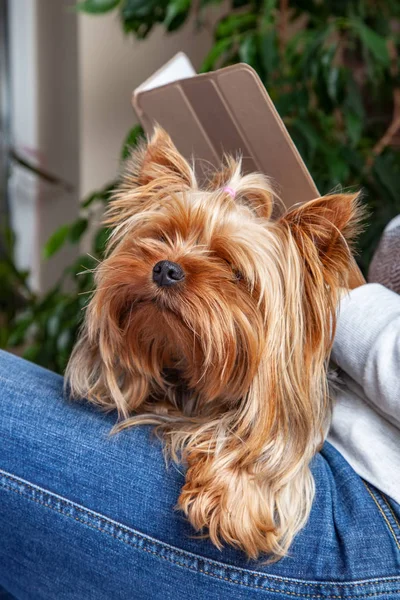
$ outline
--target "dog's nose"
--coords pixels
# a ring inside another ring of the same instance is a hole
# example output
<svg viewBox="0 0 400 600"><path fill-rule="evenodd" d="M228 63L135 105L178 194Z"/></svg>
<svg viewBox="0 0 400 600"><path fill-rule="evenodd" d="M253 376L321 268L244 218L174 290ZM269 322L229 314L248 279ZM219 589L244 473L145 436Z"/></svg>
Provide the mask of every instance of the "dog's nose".
<svg viewBox="0 0 400 600"><path fill-rule="evenodd" d="M160 287L173 285L183 280L185 276L184 272L182 268L179 264L165 260L157 262L153 269L153 281Z"/></svg>

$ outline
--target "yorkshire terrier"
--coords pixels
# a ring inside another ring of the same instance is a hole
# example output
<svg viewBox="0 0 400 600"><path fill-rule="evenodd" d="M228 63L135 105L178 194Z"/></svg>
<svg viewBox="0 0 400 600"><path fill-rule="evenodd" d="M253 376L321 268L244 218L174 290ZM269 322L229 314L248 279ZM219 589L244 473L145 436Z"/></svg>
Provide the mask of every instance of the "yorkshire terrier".
<svg viewBox="0 0 400 600"><path fill-rule="evenodd" d="M117 409L121 419L119 428L154 423L173 459L186 465L186 479L177 504L196 530L207 534L218 548L227 543L243 550L251 559L265 553L275 561L286 554L293 539L308 519L314 496L314 483L309 464L325 439L329 427L331 407L326 370L335 329L337 305L341 289L347 286L353 262L349 245L357 234L361 211L357 194L333 194L296 206L277 219L270 218L276 200L269 178L257 173L242 175L240 161L229 157L204 187L199 187L193 167L180 154L165 131L158 127L149 142L135 151L128 164L105 220L112 229L105 258L96 269L96 289L88 306L82 331L68 365L67 376L73 397L84 397L107 409Z"/></svg>

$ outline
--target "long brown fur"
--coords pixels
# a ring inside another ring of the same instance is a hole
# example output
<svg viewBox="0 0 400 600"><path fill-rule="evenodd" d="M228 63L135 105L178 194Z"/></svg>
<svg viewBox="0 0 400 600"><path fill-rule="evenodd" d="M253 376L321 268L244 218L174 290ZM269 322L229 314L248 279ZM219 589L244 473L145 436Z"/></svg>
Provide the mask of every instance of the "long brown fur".
<svg viewBox="0 0 400 600"><path fill-rule="evenodd" d="M158 128L147 146L143 145L132 157L106 217L112 229L106 259L97 267L95 292L88 307L85 324L66 371L73 397L85 397L107 409L117 409L121 418L119 428L148 423L155 425L173 459L187 465L185 484L177 503L197 532L206 532L218 548L225 542L243 550L252 559L262 554L273 560L285 556L296 533L306 524L313 501L314 482L308 465L325 438L331 413L326 370L335 328L339 289L347 284L351 260L349 245L356 233L361 211L357 195L335 194L293 208L276 221L270 219L275 197L269 180L260 174L240 175L240 162L231 158L205 189L199 189L193 168L180 155L165 132ZM158 288L152 280L152 268L160 259L179 263L186 274L184 281L170 288ZM236 191L235 200L223 189L226 184Z"/></svg>

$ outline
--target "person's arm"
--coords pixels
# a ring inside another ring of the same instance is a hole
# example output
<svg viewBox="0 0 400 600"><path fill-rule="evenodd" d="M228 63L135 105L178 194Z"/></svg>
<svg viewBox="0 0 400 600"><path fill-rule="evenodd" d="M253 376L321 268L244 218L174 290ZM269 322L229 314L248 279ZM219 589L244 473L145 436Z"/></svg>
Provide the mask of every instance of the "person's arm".
<svg viewBox="0 0 400 600"><path fill-rule="evenodd" d="M366 398L382 412L395 424L400 428L400 296L378 284L368 284L353 290L343 297L340 307L336 334L331 357L337 365L363 388Z"/></svg>

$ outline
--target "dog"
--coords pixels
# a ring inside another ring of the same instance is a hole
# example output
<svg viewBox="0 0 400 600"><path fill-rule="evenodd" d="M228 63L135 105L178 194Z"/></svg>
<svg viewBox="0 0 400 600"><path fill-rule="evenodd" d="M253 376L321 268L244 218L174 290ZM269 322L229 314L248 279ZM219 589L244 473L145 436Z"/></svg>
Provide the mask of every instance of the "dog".
<svg viewBox="0 0 400 600"><path fill-rule="evenodd" d="M269 178L257 173L242 175L240 160L229 157L202 188L198 184L193 166L182 157L165 131L158 127L149 141L132 152L105 219L111 231L105 258L95 270L96 288L87 307L85 320L66 372L72 397L85 398L108 410L117 409L120 419L119 429L144 424L154 424L170 457L186 466L185 481L177 504L196 531L207 535L219 549L224 542L244 551L253 560L264 554L274 561L286 555L294 537L307 522L314 496L314 483L309 464L325 440L330 421L331 405L327 375L328 360L335 331L337 307L341 289L347 286L352 265L351 245L358 232L362 211L358 194L331 194L294 207L276 219L270 218L277 199Z"/></svg>

